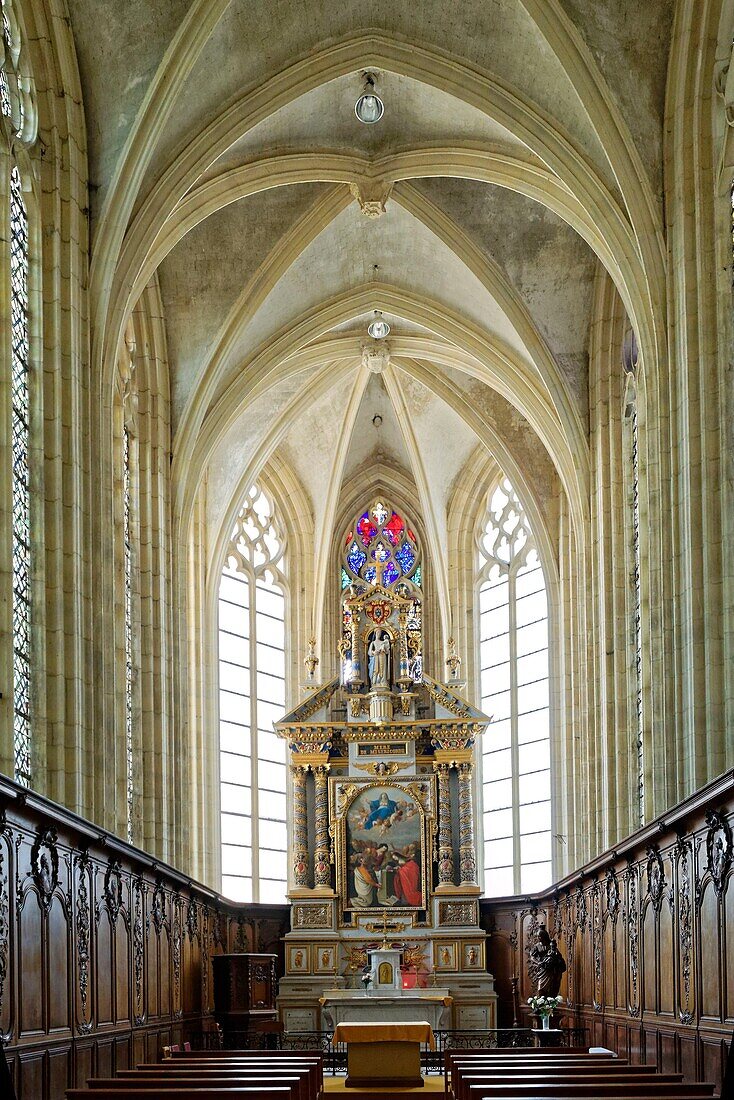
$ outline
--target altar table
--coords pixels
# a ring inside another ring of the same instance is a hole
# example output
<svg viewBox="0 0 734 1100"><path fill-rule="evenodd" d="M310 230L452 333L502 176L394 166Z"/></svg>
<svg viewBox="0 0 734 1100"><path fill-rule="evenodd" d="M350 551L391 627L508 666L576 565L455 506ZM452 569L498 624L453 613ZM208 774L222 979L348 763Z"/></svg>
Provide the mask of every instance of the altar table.
<svg viewBox="0 0 734 1100"><path fill-rule="evenodd" d="M424 1042L432 1049L436 1049L432 1027L425 1021L406 1022L347 1022L338 1024L333 1035L333 1043L347 1043L348 1075L345 1083L346 1087L421 1087L424 1083L421 1075L420 1046Z"/></svg>

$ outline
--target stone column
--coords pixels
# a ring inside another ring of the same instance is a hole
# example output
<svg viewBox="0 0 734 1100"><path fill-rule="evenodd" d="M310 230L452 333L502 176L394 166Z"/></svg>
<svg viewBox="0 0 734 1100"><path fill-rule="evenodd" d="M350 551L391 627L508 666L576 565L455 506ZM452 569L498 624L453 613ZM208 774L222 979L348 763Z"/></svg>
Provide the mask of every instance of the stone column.
<svg viewBox="0 0 734 1100"><path fill-rule="evenodd" d="M433 763L438 779L438 871L439 887L455 886L454 877L454 866L450 787L450 764L447 762Z"/></svg>
<svg viewBox="0 0 734 1100"><path fill-rule="evenodd" d="M460 874L461 886L477 886L476 860L473 819L472 774L473 766L472 762L468 761L458 765L459 781L459 812L460 834Z"/></svg>
<svg viewBox="0 0 734 1100"><path fill-rule="evenodd" d="M293 885L299 889L308 888L308 865L309 861L306 789L305 785L308 769L308 765L292 765L293 785L293 844L292 853Z"/></svg>
<svg viewBox="0 0 734 1100"><path fill-rule="evenodd" d="M329 826L328 813L328 798L327 785L329 764L319 765L314 768L315 794L315 841L314 864L314 888L324 887L329 888L331 884Z"/></svg>

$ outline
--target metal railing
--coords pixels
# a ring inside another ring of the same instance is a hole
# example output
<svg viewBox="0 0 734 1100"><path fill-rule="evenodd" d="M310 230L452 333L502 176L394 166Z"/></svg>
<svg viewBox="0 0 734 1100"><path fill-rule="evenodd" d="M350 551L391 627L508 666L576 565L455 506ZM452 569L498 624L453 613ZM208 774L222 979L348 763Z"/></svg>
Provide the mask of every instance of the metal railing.
<svg viewBox="0 0 734 1100"><path fill-rule="evenodd" d="M239 1032L228 1032L218 1043L213 1039L214 1033L193 1033L190 1038L192 1049L210 1049L216 1045L227 1050L287 1050L322 1054L324 1061L324 1070L334 1076L346 1071L347 1057L346 1044L333 1044L333 1030L287 1032L250 1030ZM421 1046L421 1059L423 1071L429 1074L439 1074L443 1072L445 1052L452 1050L472 1050L533 1047L535 1043L534 1032L529 1028L517 1027L479 1030L461 1029L438 1029L434 1031L435 1049L431 1050L426 1043ZM556 1033L559 1046L588 1046L588 1029L584 1027L560 1028Z"/></svg>

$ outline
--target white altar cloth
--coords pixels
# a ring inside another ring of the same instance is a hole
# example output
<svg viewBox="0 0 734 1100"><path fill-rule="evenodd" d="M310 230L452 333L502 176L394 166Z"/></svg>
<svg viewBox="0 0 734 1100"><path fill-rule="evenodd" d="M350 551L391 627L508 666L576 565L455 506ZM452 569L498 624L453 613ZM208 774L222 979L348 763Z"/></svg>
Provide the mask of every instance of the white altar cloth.
<svg viewBox="0 0 734 1100"><path fill-rule="evenodd" d="M322 1028L331 1029L342 1023L375 1022L411 1022L418 1019L427 1021L432 1029L451 1027L451 1008L453 1001L448 988L430 988L373 992L358 990L333 989L325 990L319 1002L321 1007Z"/></svg>

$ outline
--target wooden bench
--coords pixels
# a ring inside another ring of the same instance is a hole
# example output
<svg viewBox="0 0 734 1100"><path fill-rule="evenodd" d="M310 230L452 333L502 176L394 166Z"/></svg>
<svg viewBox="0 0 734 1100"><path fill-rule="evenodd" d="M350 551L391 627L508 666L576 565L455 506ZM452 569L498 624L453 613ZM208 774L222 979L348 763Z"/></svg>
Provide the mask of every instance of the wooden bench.
<svg viewBox="0 0 734 1100"><path fill-rule="evenodd" d="M256 1062L234 1065L228 1062L204 1065L199 1064L170 1066L165 1063L158 1063L150 1065L142 1064L136 1069L120 1071L117 1079L127 1080L139 1077L166 1082L165 1087L174 1086L177 1081L192 1081L197 1079L209 1081L215 1078L219 1081L238 1080L254 1076L271 1079L275 1085L283 1080L297 1077L300 1083L299 1092L300 1100L318 1100L322 1085L322 1068L320 1063L293 1061L274 1064L267 1062Z"/></svg>
<svg viewBox="0 0 734 1100"><path fill-rule="evenodd" d="M195 1088L181 1088L177 1094L177 1100L291 1100L292 1093L288 1087L276 1086L253 1086L213 1087L204 1084ZM81 1089L66 1089L67 1100L119 1100L124 1097L128 1100L160 1100L161 1090L158 1084L151 1088L139 1088L132 1082L123 1091L117 1088L93 1090Z"/></svg>
<svg viewBox="0 0 734 1100"><path fill-rule="evenodd" d="M191 1074L182 1078L163 1075L151 1075L138 1074L131 1077L95 1078L88 1081L90 1096L101 1090L114 1091L124 1096L130 1088L141 1089L158 1089L161 1093L170 1094L174 1090L198 1089L202 1087L224 1089L232 1089L240 1086L266 1088L276 1086L288 1089L291 1100L309 1100L309 1092L306 1080L296 1075L282 1075L258 1072L244 1075L227 1076L203 1074L199 1075Z"/></svg>

